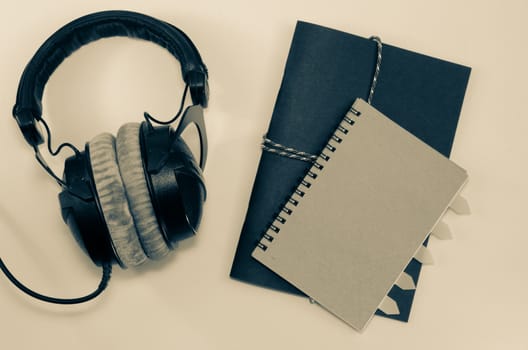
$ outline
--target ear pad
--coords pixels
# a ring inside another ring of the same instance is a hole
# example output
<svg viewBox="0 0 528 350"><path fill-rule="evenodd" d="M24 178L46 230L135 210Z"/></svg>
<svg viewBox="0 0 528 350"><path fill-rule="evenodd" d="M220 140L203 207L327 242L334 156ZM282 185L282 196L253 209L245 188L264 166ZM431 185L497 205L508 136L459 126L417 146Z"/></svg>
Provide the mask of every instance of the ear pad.
<svg viewBox="0 0 528 350"><path fill-rule="evenodd" d="M118 130L116 141L117 159L122 180L125 188L130 210L133 217L137 233L143 249L149 258L154 259L158 259L164 257L169 252L169 248L160 229L152 204L146 181L139 139L140 131L140 123L126 123Z"/></svg>
<svg viewBox="0 0 528 350"><path fill-rule="evenodd" d="M147 257L144 252L137 235L133 219L129 207L124 186L121 177L117 161L116 154L115 137L108 133L103 133L92 139L89 143L90 160L95 186L105 221L109 231L112 243L119 258L124 266L136 266L146 261Z"/></svg>

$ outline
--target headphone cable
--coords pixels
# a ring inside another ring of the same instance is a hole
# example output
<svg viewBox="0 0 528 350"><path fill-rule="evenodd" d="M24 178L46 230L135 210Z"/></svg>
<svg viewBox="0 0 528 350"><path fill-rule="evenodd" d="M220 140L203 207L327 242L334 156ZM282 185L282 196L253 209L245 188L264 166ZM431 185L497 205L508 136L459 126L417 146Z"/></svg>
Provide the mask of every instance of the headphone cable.
<svg viewBox="0 0 528 350"><path fill-rule="evenodd" d="M163 121L151 116L148 112L144 112L144 117L147 122L154 122L161 125L168 125L172 123L177 119L178 119L182 112L184 107L187 94L189 89L189 85L187 84L186 84L180 104L179 109L175 116L173 116L170 120L164 121Z"/></svg>
<svg viewBox="0 0 528 350"><path fill-rule="evenodd" d="M93 292L82 297L74 298L58 298L46 296L36 292L27 287L18 280L10 271L0 257L0 269L10 281L12 283L20 290L26 294L34 298L45 302L57 304L67 305L84 303L93 299L100 295L106 288L111 277L112 265L109 263L102 265L102 277L97 289Z"/></svg>

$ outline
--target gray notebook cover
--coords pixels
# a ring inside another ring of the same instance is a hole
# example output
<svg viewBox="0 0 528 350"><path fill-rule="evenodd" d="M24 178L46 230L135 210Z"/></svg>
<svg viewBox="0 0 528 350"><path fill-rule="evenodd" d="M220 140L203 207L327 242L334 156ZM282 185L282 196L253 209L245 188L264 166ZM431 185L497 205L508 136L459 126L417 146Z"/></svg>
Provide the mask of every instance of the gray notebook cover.
<svg viewBox="0 0 528 350"><path fill-rule="evenodd" d="M466 171L400 127L361 99L357 99L352 107L361 114L346 113L352 125L344 120L336 131L329 144L295 192L284 210L267 231L252 256L304 292L322 306L358 330L364 328L392 286L468 179Z"/></svg>

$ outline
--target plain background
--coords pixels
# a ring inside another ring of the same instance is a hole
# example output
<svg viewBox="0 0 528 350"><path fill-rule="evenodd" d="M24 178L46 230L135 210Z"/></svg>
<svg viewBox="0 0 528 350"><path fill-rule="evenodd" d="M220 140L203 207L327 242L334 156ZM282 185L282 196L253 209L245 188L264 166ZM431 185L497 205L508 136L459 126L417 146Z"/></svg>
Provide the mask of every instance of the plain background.
<svg viewBox="0 0 528 350"><path fill-rule="evenodd" d="M34 289L57 296L75 296L92 290L98 283L99 271L79 249L60 217L56 186L39 168L10 115L22 69L42 42L56 29L78 16L104 9L132 9L169 21L184 30L198 46L210 71L211 101L206 116L210 146L206 177L209 192L203 224L197 238L184 243L168 260L135 270L115 270L109 289L97 300L85 305L69 307L47 305L27 298L0 277L0 348L30 349L177 348L194 349L280 349L290 347L306 349L465 349L527 349L528 277L526 218L528 142L528 124L525 106L528 96L526 89L528 52L526 45L528 2L520 1L289 1L250 2L246 1L18 1L0 4L0 77L0 154L2 166L0 192L0 254L17 275ZM228 275L258 163L260 139L269 121L297 18L364 36L379 35L385 42L473 67L451 158L467 169L471 178L464 192L471 204L473 215L458 217L449 213L445 219L456 236L452 241L430 241L436 265L424 267L409 324L376 317L361 335L304 298L282 294L231 280ZM85 47L60 66L50 81L44 95L44 115L52 127L55 141L70 141L80 147L95 134L105 131L114 132L126 121L140 121L144 110L162 118L175 113L183 87L178 64L164 50L146 42L110 38ZM61 174L62 160L50 162Z"/></svg>

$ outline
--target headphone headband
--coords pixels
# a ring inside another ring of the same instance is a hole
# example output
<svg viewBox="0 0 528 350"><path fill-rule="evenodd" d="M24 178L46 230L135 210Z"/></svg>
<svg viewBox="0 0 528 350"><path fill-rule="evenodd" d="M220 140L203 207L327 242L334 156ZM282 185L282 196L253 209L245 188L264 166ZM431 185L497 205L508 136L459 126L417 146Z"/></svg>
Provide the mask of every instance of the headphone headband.
<svg viewBox="0 0 528 350"><path fill-rule="evenodd" d="M124 36L142 39L153 42L167 49L180 62L183 77L190 90L193 103L206 107L208 98L207 69L202 61L198 51L190 39L180 30L170 24L142 14L128 11L104 11L87 15L77 19L64 26L53 34L37 51L24 70L18 89L16 103L13 109L13 114L27 142L34 147L43 142L43 137L37 126L42 114L42 97L45 85L51 75L64 59L79 48L98 39L116 36Z"/></svg>

